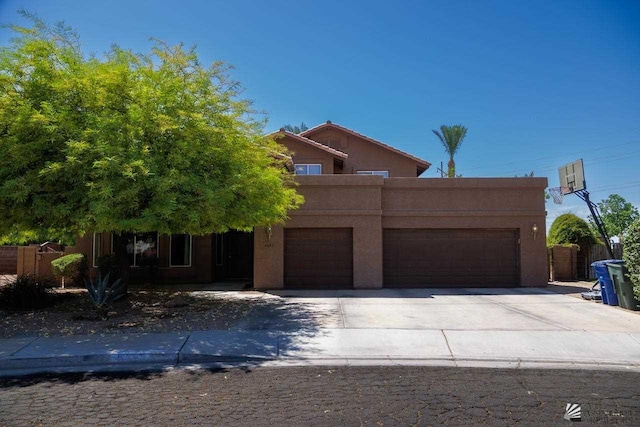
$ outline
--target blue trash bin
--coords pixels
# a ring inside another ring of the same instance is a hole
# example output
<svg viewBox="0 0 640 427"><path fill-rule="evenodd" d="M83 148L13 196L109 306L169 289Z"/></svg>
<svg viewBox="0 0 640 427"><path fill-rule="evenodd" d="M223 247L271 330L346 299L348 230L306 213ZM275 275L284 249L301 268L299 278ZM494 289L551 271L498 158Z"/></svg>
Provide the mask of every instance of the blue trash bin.
<svg viewBox="0 0 640 427"><path fill-rule="evenodd" d="M591 265L594 269L597 278L600 284L603 303L614 306L618 306L618 299L615 292L614 285L606 264L620 264L625 262L622 260L611 259L609 260L604 260L593 262Z"/></svg>

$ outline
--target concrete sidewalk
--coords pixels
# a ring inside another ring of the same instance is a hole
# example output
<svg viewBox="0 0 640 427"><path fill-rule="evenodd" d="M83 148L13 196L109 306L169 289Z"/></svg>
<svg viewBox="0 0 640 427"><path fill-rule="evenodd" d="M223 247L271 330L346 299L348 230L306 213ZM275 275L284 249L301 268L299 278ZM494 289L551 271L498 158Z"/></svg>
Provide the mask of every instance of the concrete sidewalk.
<svg viewBox="0 0 640 427"><path fill-rule="evenodd" d="M0 340L0 375L15 375L39 372L98 371L105 370L131 370L194 366L277 365L416 365L533 368L581 368L627 370L640 371L640 333L565 331L494 331L371 329L327 329L308 336L272 331L208 331L177 333L21 338Z"/></svg>

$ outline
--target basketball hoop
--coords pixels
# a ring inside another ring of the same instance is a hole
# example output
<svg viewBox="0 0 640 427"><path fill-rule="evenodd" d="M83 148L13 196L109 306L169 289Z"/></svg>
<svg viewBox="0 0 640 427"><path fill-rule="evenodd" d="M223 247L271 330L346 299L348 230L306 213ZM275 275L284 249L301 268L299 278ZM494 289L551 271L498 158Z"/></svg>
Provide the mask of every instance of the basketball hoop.
<svg viewBox="0 0 640 427"><path fill-rule="evenodd" d="M570 192L570 188L566 187L551 187L547 189L555 204L562 204L564 194L566 194Z"/></svg>

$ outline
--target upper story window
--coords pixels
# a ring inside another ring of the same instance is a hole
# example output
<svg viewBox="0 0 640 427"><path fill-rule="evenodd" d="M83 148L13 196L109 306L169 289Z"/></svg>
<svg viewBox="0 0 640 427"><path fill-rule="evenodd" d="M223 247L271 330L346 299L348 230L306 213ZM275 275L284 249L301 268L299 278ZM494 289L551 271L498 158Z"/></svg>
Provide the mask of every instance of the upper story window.
<svg viewBox="0 0 640 427"><path fill-rule="evenodd" d="M322 175L322 164L295 164L295 173L298 175Z"/></svg>
<svg viewBox="0 0 640 427"><path fill-rule="evenodd" d="M385 177L383 178L388 178L389 176L389 172L387 171L357 171L357 174L370 175L377 175Z"/></svg>

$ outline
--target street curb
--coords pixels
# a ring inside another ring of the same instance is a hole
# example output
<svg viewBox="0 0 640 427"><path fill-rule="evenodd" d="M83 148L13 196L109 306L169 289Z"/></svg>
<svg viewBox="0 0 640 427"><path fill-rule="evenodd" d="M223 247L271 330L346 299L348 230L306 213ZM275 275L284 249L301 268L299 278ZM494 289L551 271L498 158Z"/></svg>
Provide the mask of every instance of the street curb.
<svg viewBox="0 0 640 427"><path fill-rule="evenodd" d="M175 365L178 361L178 356L175 352L167 353L156 353L120 352L112 354L93 354L70 356L46 357L12 358L0 359L0 373L5 370L40 368L55 368L94 365L92 366L109 365L146 364L170 364Z"/></svg>
<svg viewBox="0 0 640 427"><path fill-rule="evenodd" d="M249 356L191 355L183 359L174 354L119 354L115 355L95 355L48 358L26 358L0 361L0 377L9 377L51 373L55 374L72 373L129 372L235 368L242 367L267 368L306 367L310 366L347 367L369 366L404 367L412 366L454 368L521 369L597 370L612 371L640 372L640 363L619 361L607 363L596 363L581 361L542 360L528 359L479 359L427 358L420 359L379 357L375 358L332 357L312 358L273 358Z"/></svg>

